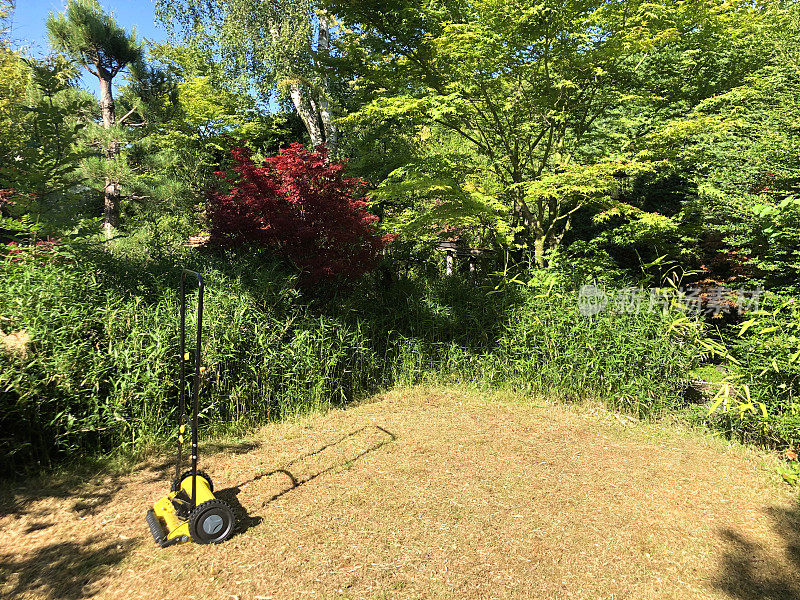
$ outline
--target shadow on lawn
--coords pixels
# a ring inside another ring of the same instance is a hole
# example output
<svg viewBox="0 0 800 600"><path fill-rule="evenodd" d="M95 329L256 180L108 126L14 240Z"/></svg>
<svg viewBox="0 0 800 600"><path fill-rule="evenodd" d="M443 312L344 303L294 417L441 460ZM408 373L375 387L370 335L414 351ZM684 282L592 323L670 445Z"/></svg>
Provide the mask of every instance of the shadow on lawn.
<svg viewBox="0 0 800 600"><path fill-rule="evenodd" d="M714 586L733 598L743 600L797 600L800 596L800 507L789 509L773 507L767 510L773 521L773 528L783 540L780 548L767 547L747 539L742 535L730 529L723 530L721 534L728 545L728 549L723 559L723 569ZM784 553L783 560L776 560L776 550Z"/></svg>
<svg viewBox="0 0 800 600"><path fill-rule="evenodd" d="M123 487L122 477L115 477L110 481L99 481L97 485L87 483L87 479L83 476L73 474L54 484L50 483L45 484L41 479L10 489L0 497L0 516L14 514L19 516L38 517L46 517L52 513L52 507L35 508L37 502L50 499L74 501L70 509L82 517L93 514L97 508L110 502ZM34 523L28 532L46 528L49 524L38 525Z"/></svg>
<svg viewBox="0 0 800 600"><path fill-rule="evenodd" d="M166 481L168 485L177 477L191 468L188 458L189 452L188 447L184 447L183 462L176 470L176 458L174 454L163 459L157 463L146 466L146 471L153 475L146 480L147 483ZM235 455L247 453L260 448L260 443L248 440L231 442L205 441L200 443L200 454L205 455L210 455L222 453L227 453Z"/></svg>
<svg viewBox="0 0 800 600"><path fill-rule="evenodd" d="M294 459L282 467L263 472L233 487L215 491L215 496L229 503L237 514L237 534L257 525L263 520L258 516L251 516L238 499L242 489L251 484L275 475L283 475L288 481L279 485L257 508L262 508L285 494L326 474L341 469L348 468L357 461L371 453L396 440L396 436L385 428L375 425L360 428L314 450ZM379 438L371 441L366 447L342 448L346 443L355 443L375 435ZM341 455L327 456L327 454L338 450L343 450ZM309 462L313 464L303 464Z"/></svg>
<svg viewBox="0 0 800 600"><path fill-rule="evenodd" d="M98 465L76 463L72 470L58 475L43 474L24 480L0 480L5 485L0 488L0 517L12 515L35 517L39 516L44 517L51 514L52 507L35 508L38 502L48 500L64 500L73 502L70 509L82 517L88 516L94 513L96 509L111 502L124 487L127 477L126 473L110 473L103 463ZM167 480L174 476L175 456L145 463L137 468L151 475L144 483ZM229 445L214 444L215 451L229 451L236 452L241 443ZM44 528L33 524L31 531Z"/></svg>
<svg viewBox="0 0 800 600"><path fill-rule="evenodd" d="M236 455L249 453L257 449L261 446L260 442L249 440L240 440L242 441L230 442L204 441L201 445L201 451L203 454L210 455L221 453L226 453Z"/></svg>
<svg viewBox="0 0 800 600"><path fill-rule="evenodd" d="M21 557L17 554L0 555L0 595L8 600L33 596L50 600L75 600L93 595L91 584L120 562L126 554L132 541L109 543L98 536L79 542L72 541L55 543L40 548L28 555Z"/></svg>
<svg viewBox="0 0 800 600"><path fill-rule="evenodd" d="M82 540L53 543L39 548L28 554L16 553L0 554L0 597L13 599L33 596L48 599L76 600L93 595L92 584L121 562L136 540L110 542L98 535ZM352 464L396 439L395 435L380 426L365 426L294 459L282 467L261 473L236 486L215 491L215 496L229 503L237 514L237 535L261 522L261 517L249 515L237 498L242 488L259 480L278 474L288 479L256 508L261 508L292 490L333 471L349 468ZM26 534L52 527L51 508L33 509L28 505L38 500L50 498L75 500L71 508L80 516L90 516L98 506L110 502L122 488L122 477L115 477L110 481L79 484L79 476L71 476L52 486L40 487L30 484L14 489L0 506L0 514L16 513L42 518L33 522ZM174 473L174 458L149 465L146 469L157 480ZM254 449L248 441L225 449L243 452Z"/></svg>

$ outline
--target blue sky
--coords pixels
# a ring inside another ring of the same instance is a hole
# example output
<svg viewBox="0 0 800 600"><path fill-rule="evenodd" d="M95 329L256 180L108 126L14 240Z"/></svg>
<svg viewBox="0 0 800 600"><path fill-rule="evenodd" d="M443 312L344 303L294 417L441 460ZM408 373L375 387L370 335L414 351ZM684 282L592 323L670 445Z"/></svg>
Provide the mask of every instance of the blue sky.
<svg viewBox="0 0 800 600"><path fill-rule="evenodd" d="M63 11L66 0L17 0L13 18L11 35L12 43L15 47L27 47L29 54L39 57L46 55L49 51L45 23L49 13ZM138 36L155 41L162 41L167 38L165 31L154 23L154 0L100 0L100 3L107 12L113 13L118 24L128 30L135 28ZM97 86L89 74L81 79L85 87L94 91Z"/></svg>

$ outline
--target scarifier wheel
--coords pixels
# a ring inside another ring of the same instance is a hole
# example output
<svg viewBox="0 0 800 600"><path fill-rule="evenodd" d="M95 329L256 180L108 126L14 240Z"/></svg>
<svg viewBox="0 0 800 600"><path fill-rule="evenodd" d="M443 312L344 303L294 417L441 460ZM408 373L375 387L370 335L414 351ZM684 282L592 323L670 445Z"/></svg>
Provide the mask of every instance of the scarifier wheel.
<svg viewBox="0 0 800 600"><path fill-rule="evenodd" d="M181 490L181 484L185 479L190 478L192 474L191 470L187 470L172 484L171 491L175 492ZM211 478L208 474L201 470L197 470L197 476L205 479L208 483L210 491L213 493L213 483Z"/></svg>
<svg viewBox="0 0 800 600"><path fill-rule="evenodd" d="M224 541L231 537L234 531L235 521L233 511L227 503L218 499L213 499L200 504L190 513L188 522L191 539L197 544L216 544Z"/></svg>

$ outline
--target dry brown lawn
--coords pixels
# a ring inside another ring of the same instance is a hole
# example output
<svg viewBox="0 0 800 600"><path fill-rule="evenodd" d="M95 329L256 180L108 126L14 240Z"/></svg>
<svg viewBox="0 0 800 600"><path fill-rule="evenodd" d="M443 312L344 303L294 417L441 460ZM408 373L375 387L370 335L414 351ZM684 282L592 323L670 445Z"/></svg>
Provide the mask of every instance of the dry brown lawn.
<svg viewBox="0 0 800 600"><path fill-rule="evenodd" d="M353 408L266 427L242 442L206 443L202 466L212 474L218 494L241 508L241 532L221 546L183 545L162 550L155 546L143 518L148 506L168 489L169 456L143 465L133 474L41 488L34 483L7 491L0 510L0 597L61 599L94 598L190 599L387 598L585 598L589 599L800 598L800 514L795 497L774 480L767 457L675 426L643 424L588 406L574 408L440 389L416 389L391 392Z"/></svg>

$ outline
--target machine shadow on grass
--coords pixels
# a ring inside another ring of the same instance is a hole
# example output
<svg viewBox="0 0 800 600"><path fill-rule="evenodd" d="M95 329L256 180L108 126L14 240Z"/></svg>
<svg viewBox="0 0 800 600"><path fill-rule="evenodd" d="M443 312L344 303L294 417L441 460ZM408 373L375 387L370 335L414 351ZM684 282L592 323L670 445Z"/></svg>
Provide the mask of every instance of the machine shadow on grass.
<svg viewBox="0 0 800 600"><path fill-rule="evenodd" d="M110 543L97 536L85 540L54 543L40 548L24 557L14 554L0 555L0 594L9 600L20 598L36 597L51 600L76 600L92 595L92 590L87 588L120 562L126 555L133 541L117 541Z"/></svg>
<svg viewBox="0 0 800 600"><path fill-rule="evenodd" d="M246 454L255 450L262 446L259 442L248 440L241 440L243 441L229 442L207 441L201 443L201 449L203 453L208 455L221 453L225 453L235 455Z"/></svg>
<svg viewBox="0 0 800 600"><path fill-rule="evenodd" d="M775 507L766 510L773 522L773 528L783 541L780 547L771 546L767 547L748 539L745 535L728 528L721 530L720 534L727 545L727 549L722 560L722 570L714 585L730 597L739 600L797 600L800 596L800 505L790 509ZM778 553L783 553L782 560L778 561Z"/></svg>
<svg viewBox="0 0 800 600"><path fill-rule="evenodd" d="M239 500L238 496L241 490L238 486L234 486L220 490L216 490L214 493L215 498L226 502L232 509L236 518L236 525L232 538L261 523L262 518L258 516L251 516Z"/></svg>
<svg viewBox="0 0 800 600"><path fill-rule="evenodd" d="M295 458L281 467L262 472L234 486L214 491L216 497L229 503L237 516L236 536L258 525L263 519L259 516L251 516L250 512L262 508L291 491L324 475L340 469L350 468L354 463L397 439L395 434L378 425L371 425L362 427L344 435L333 441ZM261 501L260 505L251 508L249 512L237 498L244 488L275 475L283 475L288 481ZM343 445L376 435L377 439L371 440L368 446L357 449L346 449L343 456L328 457L325 452L341 450ZM303 463L312 460L318 461L313 465L304 465Z"/></svg>

